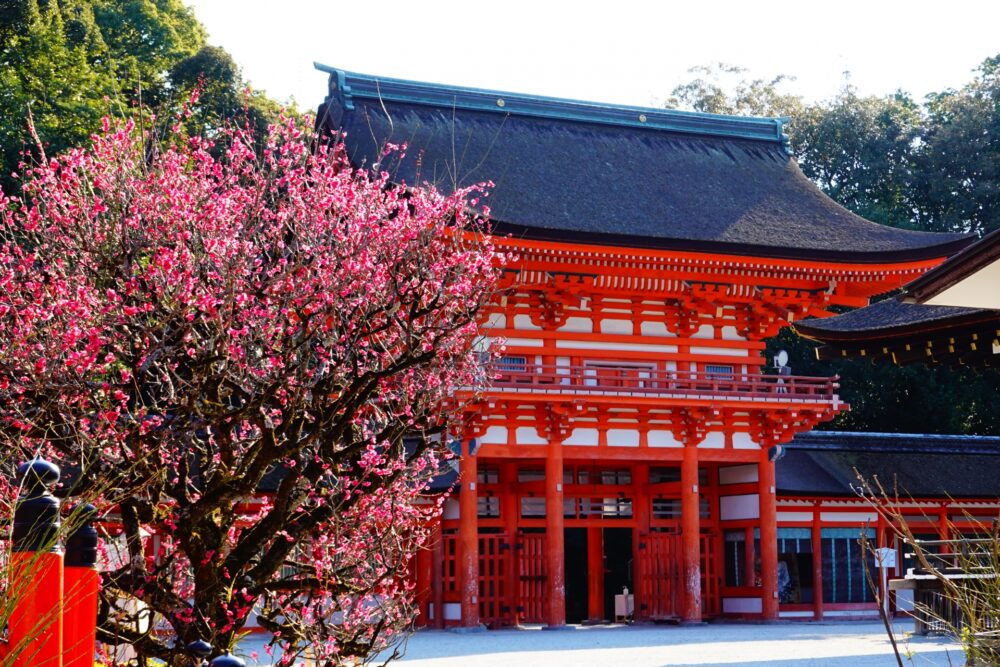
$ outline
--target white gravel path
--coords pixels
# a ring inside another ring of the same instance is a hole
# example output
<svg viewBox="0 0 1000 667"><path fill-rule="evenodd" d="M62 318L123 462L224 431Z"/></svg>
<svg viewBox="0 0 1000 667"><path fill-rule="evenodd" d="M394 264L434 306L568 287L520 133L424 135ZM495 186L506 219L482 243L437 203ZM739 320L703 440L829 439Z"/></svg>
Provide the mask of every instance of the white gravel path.
<svg viewBox="0 0 1000 667"><path fill-rule="evenodd" d="M448 631L419 631L408 640L400 666L413 667L683 667L696 665L718 667L733 665L785 667L893 667L896 663L882 625L868 622L825 622L760 624L715 623L695 626L616 626L578 627L552 632L534 628L461 634ZM941 637L905 637L913 625L901 622L895 627L906 667L963 667L964 657L955 642ZM241 647L244 653L258 649L263 638L248 638ZM271 662L250 663L265 665Z"/></svg>

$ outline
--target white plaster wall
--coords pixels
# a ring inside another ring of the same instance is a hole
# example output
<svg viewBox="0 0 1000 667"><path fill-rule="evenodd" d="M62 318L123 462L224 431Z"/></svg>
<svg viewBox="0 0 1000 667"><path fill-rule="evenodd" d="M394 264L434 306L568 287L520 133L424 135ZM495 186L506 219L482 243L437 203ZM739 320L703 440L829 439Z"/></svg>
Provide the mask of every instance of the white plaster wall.
<svg viewBox="0 0 1000 667"><path fill-rule="evenodd" d="M866 522L876 523L878 517L876 512L821 512L821 521L826 522L849 523L862 524Z"/></svg>
<svg viewBox="0 0 1000 667"><path fill-rule="evenodd" d="M738 432L733 434L733 439L732 441L733 449L758 449L759 447L757 443L752 438L748 433Z"/></svg>
<svg viewBox="0 0 1000 667"><path fill-rule="evenodd" d="M716 347L692 346L690 349L692 354L697 354L722 356L745 357L749 355L749 351L745 349L732 348Z"/></svg>
<svg viewBox="0 0 1000 667"><path fill-rule="evenodd" d="M743 494L745 495L725 496L720 496L720 520L726 520L759 519L759 494Z"/></svg>
<svg viewBox="0 0 1000 667"><path fill-rule="evenodd" d="M517 445L544 445L549 443L544 438L540 437L535 427L522 426L517 428L515 436Z"/></svg>
<svg viewBox="0 0 1000 667"><path fill-rule="evenodd" d="M762 599L758 597L748 597L746 598L723 598L723 613L762 613Z"/></svg>
<svg viewBox="0 0 1000 667"><path fill-rule="evenodd" d="M677 335L669 331L664 322L660 321L645 321L641 323L640 332L642 336L673 337Z"/></svg>
<svg viewBox="0 0 1000 667"><path fill-rule="evenodd" d="M544 343L541 339L519 338L507 338L505 342L507 347L542 347Z"/></svg>
<svg viewBox="0 0 1000 667"><path fill-rule="evenodd" d="M758 469L756 464L748 464L745 465L719 467L719 484L724 485L746 483L754 483L758 481Z"/></svg>
<svg viewBox="0 0 1000 667"><path fill-rule="evenodd" d="M530 316L526 314L518 314L514 316L514 328L520 330L541 330L541 327L535 325L531 320Z"/></svg>
<svg viewBox="0 0 1000 667"><path fill-rule="evenodd" d="M725 433L718 431L713 431L706 434L705 439L697 447L701 449L721 449L725 448Z"/></svg>
<svg viewBox="0 0 1000 667"><path fill-rule="evenodd" d="M691 338L710 339L714 338L714 327L710 325L701 325L698 330L698 331L692 334Z"/></svg>
<svg viewBox="0 0 1000 667"><path fill-rule="evenodd" d="M506 328L506 315L502 313L494 313L490 315L488 320L481 326L484 328Z"/></svg>
<svg viewBox="0 0 1000 667"><path fill-rule="evenodd" d="M443 509L442 518L445 519L459 519L459 504L456 497L446 499Z"/></svg>
<svg viewBox="0 0 1000 667"><path fill-rule="evenodd" d="M724 340L745 340L745 338L738 333L736 327L732 326L724 326L721 330L721 338Z"/></svg>
<svg viewBox="0 0 1000 667"><path fill-rule="evenodd" d="M683 447L683 443L677 440L674 436L672 432L665 430L650 430L647 435L647 439L649 447Z"/></svg>
<svg viewBox="0 0 1000 667"><path fill-rule="evenodd" d="M479 439L480 443L485 444L506 444L508 437L508 429L504 426L489 426L484 434Z"/></svg>
<svg viewBox="0 0 1000 667"><path fill-rule="evenodd" d="M598 429L594 428L575 428L569 438L565 439L563 445L598 446L599 434Z"/></svg>
<svg viewBox="0 0 1000 667"><path fill-rule="evenodd" d="M593 322L590 318L580 317L568 317L558 331L580 333L591 333L593 330Z"/></svg>
<svg viewBox="0 0 1000 667"><path fill-rule="evenodd" d="M633 324L630 320L620 319L602 319L600 327L602 333L608 334L633 335Z"/></svg>
<svg viewBox="0 0 1000 667"><path fill-rule="evenodd" d="M609 429L607 433L608 446L627 447L638 447L640 435L638 430L632 429Z"/></svg>
<svg viewBox="0 0 1000 667"><path fill-rule="evenodd" d="M677 353L677 345L634 344L630 343L616 343L601 341L563 340L557 340L555 343L557 348L570 349L601 350L654 352Z"/></svg>
<svg viewBox="0 0 1000 667"><path fill-rule="evenodd" d="M778 522L808 522L813 520L813 512L808 512L778 511L776 514Z"/></svg>

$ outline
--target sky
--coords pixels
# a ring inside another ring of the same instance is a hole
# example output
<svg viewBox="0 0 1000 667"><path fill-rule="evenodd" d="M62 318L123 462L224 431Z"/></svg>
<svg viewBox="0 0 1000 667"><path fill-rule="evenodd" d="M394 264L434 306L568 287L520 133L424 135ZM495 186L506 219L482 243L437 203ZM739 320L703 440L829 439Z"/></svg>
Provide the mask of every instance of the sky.
<svg viewBox="0 0 1000 667"><path fill-rule="evenodd" d="M409 0L185 0L208 30L210 42L228 49L251 84L283 102L294 99L301 110L315 109L326 92L326 76L313 68L313 61L365 74L611 103L659 107L676 85L692 80L689 68L721 62L748 68L751 78L769 78L782 74L796 77L782 89L816 102L834 97L847 80L863 94L885 95L901 88L921 100L926 93L961 87L985 58L1000 54L1000 3L995 0L952 0L944 2L882 0L790 1L783 2L708 0L701 3L668 1L601 2L540 0L466 1Z"/></svg>

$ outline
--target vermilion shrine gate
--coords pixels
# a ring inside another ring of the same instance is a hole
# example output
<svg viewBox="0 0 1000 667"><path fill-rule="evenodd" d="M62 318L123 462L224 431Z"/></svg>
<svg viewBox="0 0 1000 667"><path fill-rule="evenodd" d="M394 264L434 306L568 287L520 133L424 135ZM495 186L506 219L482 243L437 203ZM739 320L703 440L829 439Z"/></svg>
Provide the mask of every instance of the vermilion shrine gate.
<svg viewBox="0 0 1000 667"><path fill-rule="evenodd" d="M378 163L385 143L407 143L407 155L379 164L402 183L434 182L443 189L493 180L490 204L497 243L513 254L502 289L482 316L483 336L507 340L495 384L468 408L460 465L460 489L446 511L435 553L418 558L418 582L430 622L466 625L536 622L554 626L613 617L612 596L627 587L634 592L636 618L694 621L727 613L773 620L778 617L778 530L774 459L779 446L847 407L838 399L836 378L765 375L764 339L802 317L827 315L832 306L865 306L870 296L901 287L968 243L964 237L887 228L862 219L835 204L806 179L788 153L781 120L740 118L597 104L371 77L320 67L330 73L330 89L318 121L328 131L341 132L354 165Z"/></svg>

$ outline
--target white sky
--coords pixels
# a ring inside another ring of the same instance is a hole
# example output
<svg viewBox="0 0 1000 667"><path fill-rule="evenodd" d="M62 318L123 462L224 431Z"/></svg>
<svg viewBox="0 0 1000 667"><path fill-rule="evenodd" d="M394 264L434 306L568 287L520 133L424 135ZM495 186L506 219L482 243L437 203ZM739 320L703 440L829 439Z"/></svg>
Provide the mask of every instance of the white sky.
<svg viewBox="0 0 1000 667"><path fill-rule="evenodd" d="M951 0L946 2L884 0L704 1L699 3L666 1L603 2L535 0L476 1L399 0L186 0L209 31L211 43L227 48L252 84L283 101L293 96L302 110L315 109L326 91L326 76L314 70L313 61L367 74L604 102L658 106L676 85L690 80L689 67L722 61L748 68L754 77L796 76L784 89L814 101L834 97L849 70L851 83L865 94L888 94L900 87L921 99L926 93L964 85L979 62L1000 52L1000 1Z"/></svg>

